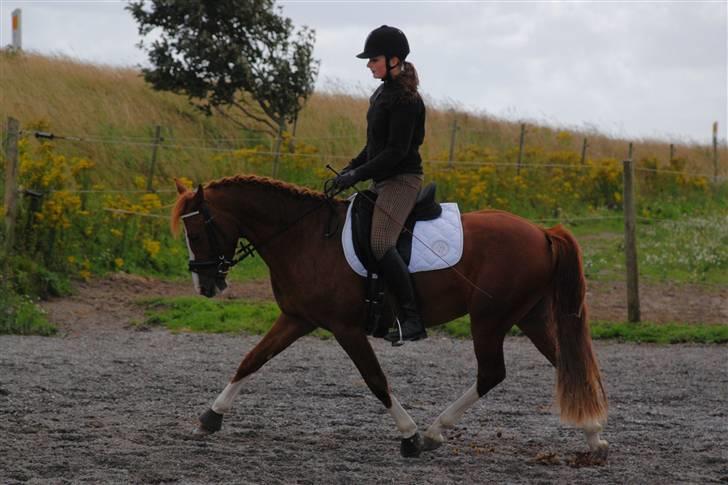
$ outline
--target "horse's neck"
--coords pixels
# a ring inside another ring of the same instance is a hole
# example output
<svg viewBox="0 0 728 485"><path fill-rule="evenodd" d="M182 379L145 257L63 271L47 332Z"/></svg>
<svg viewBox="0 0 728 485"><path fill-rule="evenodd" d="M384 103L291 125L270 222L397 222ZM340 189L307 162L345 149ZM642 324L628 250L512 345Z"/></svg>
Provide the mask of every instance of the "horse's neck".
<svg viewBox="0 0 728 485"><path fill-rule="evenodd" d="M238 220L243 233L258 250L261 256L272 271L289 266L292 260L314 250L322 237L329 212L325 205L325 201L313 198L297 197L282 190L278 191L268 187L254 185L238 191L232 206L234 215Z"/></svg>

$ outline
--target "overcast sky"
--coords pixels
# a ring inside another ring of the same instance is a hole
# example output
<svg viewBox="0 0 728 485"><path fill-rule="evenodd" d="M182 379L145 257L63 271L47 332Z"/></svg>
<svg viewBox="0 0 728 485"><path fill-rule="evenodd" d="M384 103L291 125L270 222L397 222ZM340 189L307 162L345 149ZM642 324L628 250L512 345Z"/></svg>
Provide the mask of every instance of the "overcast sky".
<svg viewBox="0 0 728 485"><path fill-rule="evenodd" d="M414 2L278 1L296 26L306 25L317 30L315 56L321 60L318 89L339 85L363 94L377 87L363 61L355 58L370 30L382 24L396 25L408 35L412 53L408 59L416 65L421 78L421 90L433 101L513 120L525 119L558 126L595 129L614 136L710 142L713 121L718 121L720 140L725 141L728 104L728 1L713 1L485 2ZM121 1L0 1L0 46L11 43L11 10L23 9L23 48L43 53L60 53L83 60L108 64L133 66L146 63L146 55L135 46L139 40L135 23Z"/></svg>

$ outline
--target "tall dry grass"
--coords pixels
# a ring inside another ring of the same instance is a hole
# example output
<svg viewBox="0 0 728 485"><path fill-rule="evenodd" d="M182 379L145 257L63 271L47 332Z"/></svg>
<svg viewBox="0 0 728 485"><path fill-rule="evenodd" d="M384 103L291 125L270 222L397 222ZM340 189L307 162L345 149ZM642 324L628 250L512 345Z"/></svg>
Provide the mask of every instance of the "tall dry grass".
<svg viewBox="0 0 728 485"><path fill-rule="evenodd" d="M186 97L151 89L136 70L84 63L64 57L48 57L30 53L14 54L5 51L0 54L0 117L16 117L26 129L46 129L58 134L82 136L96 141L68 142L63 149L70 155L83 155L95 161L109 178L119 184L124 184L130 173L143 174L147 171L151 149L146 143L153 137L154 125L162 125L166 146L159 155L159 171L162 176L183 174L205 178L218 175L210 170L216 148L262 145L273 146L267 137L239 129L220 117L206 117L188 103ZM342 165L360 150L365 142L367 98L356 95L323 92L314 94L300 115L296 133L297 139L314 146L336 164ZM476 115L431 102L428 108L427 137L421 153L427 160L447 160L453 119L458 119L457 143L459 148L470 145L485 147L500 155L517 150L521 124L484 115ZM528 148L538 148L543 151L565 150L580 152L584 136L589 139L588 158L613 157L619 159L627 157L627 144L634 141L634 158L656 158L661 166L668 166L669 143L660 141L615 139L597 132L582 132L532 124L527 128L525 161L528 162ZM711 174L713 170L711 147L691 144L675 140L676 156L686 160L690 171ZM728 149L721 147L719 156L725 168ZM721 174L726 175L728 170L722 167Z"/></svg>

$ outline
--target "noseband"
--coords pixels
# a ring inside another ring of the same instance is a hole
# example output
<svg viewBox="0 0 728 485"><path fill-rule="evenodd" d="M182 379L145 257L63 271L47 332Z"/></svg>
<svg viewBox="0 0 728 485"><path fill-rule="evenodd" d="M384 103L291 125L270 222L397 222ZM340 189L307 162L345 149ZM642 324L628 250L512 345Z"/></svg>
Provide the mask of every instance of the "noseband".
<svg viewBox="0 0 728 485"><path fill-rule="evenodd" d="M199 210L182 216L182 219L195 215L201 214L204 218L205 230L212 253L216 255L213 259L200 261L196 260L189 260L188 266L189 271L199 273L206 270L216 269L216 278L225 278L231 268L249 256L253 256L256 250L253 244L240 241L233 258L231 259L227 257L222 249L218 239L218 234L220 231L213 218L206 203L204 201Z"/></svg>

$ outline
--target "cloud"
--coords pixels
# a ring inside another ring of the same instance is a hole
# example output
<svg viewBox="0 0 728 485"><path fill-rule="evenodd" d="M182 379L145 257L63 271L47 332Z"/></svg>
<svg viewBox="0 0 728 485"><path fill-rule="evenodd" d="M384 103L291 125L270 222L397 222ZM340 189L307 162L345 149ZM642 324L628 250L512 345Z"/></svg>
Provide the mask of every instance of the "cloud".
<svg viewBox="0 0 728 485"><path fill-rule="evenodd" d="M315 56L321 60L318 88L346 85L358 93L374 90L378 83L354 55L361 50L368 31L382 24L396 25L406 32L412 48L410 60L416 64L426 96L436 101L450 101L474 112L486 112L514 118L531 118L572 126L595 125L604 130L637 137L664 134L708 142L712 122L718 120L725 138L728 106L726 65L728 24L726 2L375 2L278 2L296 26L308 25L317 31ZM24 46L42 52L59 51L85 60L120 65L146 63L146 55L135 47L139 39L134 21L121 3L3 1L0 5L0 27L9 26L10 10L21 6L24 18ZM0 44L10 43L9 28L0 28Z"/></svg>

